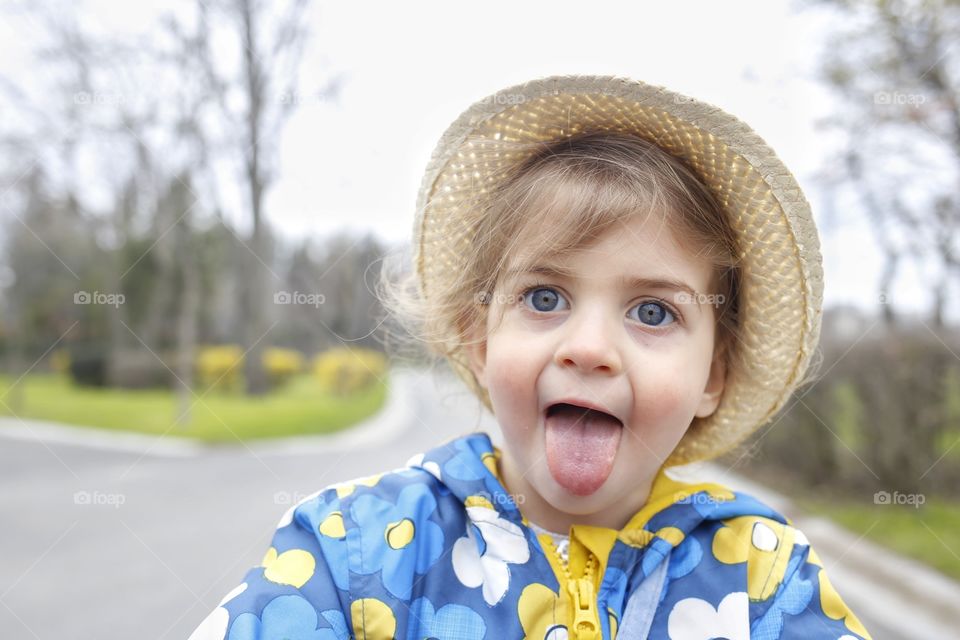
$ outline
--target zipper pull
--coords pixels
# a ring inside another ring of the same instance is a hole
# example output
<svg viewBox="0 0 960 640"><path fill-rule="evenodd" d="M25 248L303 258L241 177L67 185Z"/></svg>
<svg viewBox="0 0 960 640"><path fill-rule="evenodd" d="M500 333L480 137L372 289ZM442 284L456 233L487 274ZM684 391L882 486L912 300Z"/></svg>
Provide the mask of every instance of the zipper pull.
<svg viewBox="0 0 960 640"><path fill-rule="evenodd" d="M568 590L571 594L574 611L573 629L575 633L574 637L580 640L594 640L600 637L601 630L596 605L593 583L589 579L582 578L577 580L569 580L568 585Z"/></svg>

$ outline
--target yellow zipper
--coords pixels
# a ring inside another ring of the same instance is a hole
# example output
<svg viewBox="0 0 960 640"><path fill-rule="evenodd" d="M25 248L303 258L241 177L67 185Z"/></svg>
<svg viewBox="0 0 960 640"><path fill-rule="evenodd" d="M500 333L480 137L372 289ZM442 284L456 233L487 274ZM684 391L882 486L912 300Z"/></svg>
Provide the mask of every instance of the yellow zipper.
<svg viewBox="0 0 960 640"><path fill-rule="evenodd" d="M587 550L588 555L582 577L573 580L569 568L560 555L549 534L545 538L546 545L567 579L566 587L571 599L573 614L573 624L570 630L572 639L581 640L596 640L602 637L602 631L597 607L595 587L593 580L595 559L591 551Z"/></svg>
<svg viewBox="0 0 960 640"><path fill-rule="evenodd" d="M586 578L582 578L575 580L568 580L567 589L571 596L574 610L574 620L573 625L574 637L578 640L594 640L600 637L601 629L596 604L596 598L592 581Z"/></svg>

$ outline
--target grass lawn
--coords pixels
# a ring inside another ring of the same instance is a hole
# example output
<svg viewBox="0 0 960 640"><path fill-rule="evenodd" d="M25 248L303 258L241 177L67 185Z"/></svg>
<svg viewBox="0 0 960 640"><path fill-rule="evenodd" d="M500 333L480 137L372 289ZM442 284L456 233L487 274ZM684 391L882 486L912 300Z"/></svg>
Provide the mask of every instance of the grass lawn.
<svg viewBox="0 0 960 640"><path fill-rule="evenodd" d="M926 503L918 508L910 506L865 504L865 500L835 501L827 502L821 499L805 498L796 499L796 503L807 511L825 516L858 536L864 534L873 541L926 564L955 579L960 580L960 502L933 498L928 496Z"/></svg>
<svg viewBox="0 0 960 640"><path fill-rule="evenodd" d="M23 378L15 392L23 395L19 409L12 405L14 395L7 393L15 378L0 376L0 398L21 417L116 430L189 437L209 442L236 443L238 437L244 440L331 432L345 428L375 413L383 406L386 396L386 384L380 383L349 396L339 397L322 393L315 378L305 374L293 379L281 389L262 397L252 398L212 391L198 400L194 397L189 421L176 426L178 407L175 392L168 390L134 390L96 389L75 386L66 376L39 374ZM10 415L5 406L0 403L0 415Z"/></svg>

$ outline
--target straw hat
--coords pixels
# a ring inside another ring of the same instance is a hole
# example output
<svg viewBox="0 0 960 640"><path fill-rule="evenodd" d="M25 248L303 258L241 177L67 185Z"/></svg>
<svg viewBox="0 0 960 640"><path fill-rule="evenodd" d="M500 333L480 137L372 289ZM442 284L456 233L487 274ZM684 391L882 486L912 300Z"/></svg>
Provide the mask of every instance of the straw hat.
<svg viewBox="0 0 960 640"><path fill-rule="evenodd" d="M546 142L586 132L603 131L634 134L649 140L684 160L728 211L744 252L740 304L743 326L736 375L729 376L719 407L710 417L694 422L670 458L666 466L712 458L727 451L774 417L803 379L818 345L822 310L822 266L817 232L808 203L791 173L767 145L748 125L717 107L661 87L622 77L598 76L553 76L506 88L473 104L455 120L442 136L429 161L418 196L414 235L414 263L422 296L429 298L461 264L462 259L471 249L471 202L491 188L513 163L524 160L513 153L498 151L499 142ZM492 412L489 397L470 380L469 370L453 357L454 368Z"/></svg>

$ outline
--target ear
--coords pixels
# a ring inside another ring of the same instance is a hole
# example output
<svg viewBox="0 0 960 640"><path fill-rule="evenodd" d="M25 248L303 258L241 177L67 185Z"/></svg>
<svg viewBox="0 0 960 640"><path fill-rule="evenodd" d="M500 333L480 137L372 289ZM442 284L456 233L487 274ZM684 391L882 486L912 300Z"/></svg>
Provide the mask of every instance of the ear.
<svg viewBox="0 0 960 640"><path fill-rule="evenodd" d="M715 356L712 362L708 380L695 415L700 418L705 418L713 414L718 406L725 387L726 377L726 368L722 357Z"/></svg>
<svg viewBox="0 0 960 640"><path fill-rule="evenodd" d="M463 346L468 362L469 366L481 387L487 389L487 383L485 378L486 356L486 337L475 332L469 338L468 343Z"/></svg>

